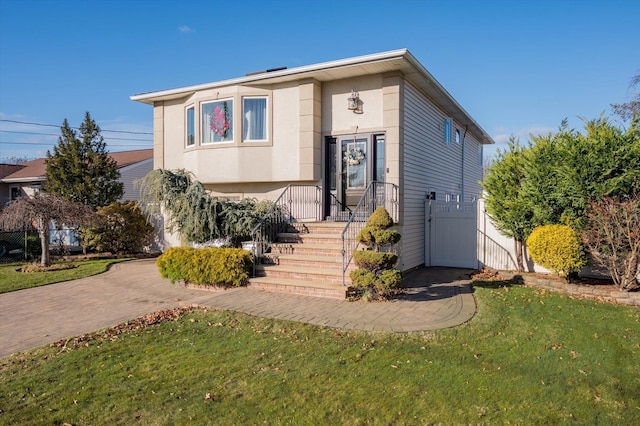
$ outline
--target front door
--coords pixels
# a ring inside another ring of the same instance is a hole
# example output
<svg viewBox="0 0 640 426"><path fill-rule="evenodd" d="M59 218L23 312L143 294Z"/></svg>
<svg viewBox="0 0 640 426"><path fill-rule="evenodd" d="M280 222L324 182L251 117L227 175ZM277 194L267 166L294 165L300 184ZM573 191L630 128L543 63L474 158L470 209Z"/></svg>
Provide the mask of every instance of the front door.
<svg viewBox="0 0 640 426"><path fill-rule="evenodd" d="M374 180L383 181L385 157L384 152L384 135L350 135L326 138L326 149L325 188L330 189L327 193L325 215L339 217L344 216L344 212L352 211L357 205L369 183Z"/></svg>

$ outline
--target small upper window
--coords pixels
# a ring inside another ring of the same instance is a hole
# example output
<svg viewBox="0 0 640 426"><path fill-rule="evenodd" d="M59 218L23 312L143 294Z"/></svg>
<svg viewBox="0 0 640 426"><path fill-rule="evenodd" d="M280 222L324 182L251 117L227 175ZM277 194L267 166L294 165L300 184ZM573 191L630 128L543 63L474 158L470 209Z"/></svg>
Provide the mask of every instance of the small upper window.
<svg viewBox="0 0 640 426"><path fill-rule="evenodd" d="M201 113L202 120L201 127L201 138L202 144L206 144L220 142L232 142L234 138L233 133L233 99L223 100L205 103L202 104Z"/></svg>
<svg viewBox="0 0 640 426"><path fill-rule="evenodd" d="M447 145L451 143L452 135L452 119L450 118L445 118L444 123L444 141Z"/></svg>
<svg viewBox="0 0 640 426"><path fill-rule="evenodd" d="M194 107L189 107L186 111L186 146L193 146L195 143L195 114Z"/></svg>
<svg viewBox="0 0 640 426"><path fill-rule="evenodd" d="M267 123L268 119L267 108L267 97L243 97L243 123L242 132L243 134L242 141L267 141Z"/></svg>
<svg viewBox="0 0 640 426"><path fill-rule="evenodd" d="M460 130L458 129L456 129L455 134L455 142L459 144L460 144Z"/></svg>

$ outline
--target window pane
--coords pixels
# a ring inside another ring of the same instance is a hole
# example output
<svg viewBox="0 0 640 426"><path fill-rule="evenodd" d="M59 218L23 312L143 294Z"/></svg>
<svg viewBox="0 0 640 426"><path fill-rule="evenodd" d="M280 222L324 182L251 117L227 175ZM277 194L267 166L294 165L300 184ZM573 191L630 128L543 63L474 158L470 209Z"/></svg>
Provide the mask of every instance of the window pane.
<svg viewBox="0 0 640 426"><path fill-rule="evenodd" d="M362 188L366 186L367 180L366 155L367 139L358 139L354 141L342 141L343 169L346 173L347 183L347 189Z"/></svg>
<svg viewBox="0 0 640 426"><path fill-rule="evenodd" d="M444 142L450 145L452 136L451 133L452 120L450 118L446 118L444 121Z"/></svg>
<svg viewBox="0 0 640 426"><path fill-rule="evenodd" d="M376 169L376 173L375 180L379 182L385 182L385 140L384 136L378 136L375 138L376 142L376 163L375 165Z"/></svg>
<svg viewBox="0 0 640 426"><path fill-rule="evenodd" d="M267 140L267 98L243 98L243 140Z"/></svg>
<svg viewBox="0 0 640 426"><path fill-rule="evenodd" d="M202 114L201 136L203 144L218 142L233 141L233 100L224 100L207 103L202 105Z"/></svg>
<svg viewBox="0 0 640 426"><path fill-rule="evenodd" d="M195 124L194 123L194 108L192 107L187 109L187 146L191 146L194 145L195 132L194 131Z"/></svg>

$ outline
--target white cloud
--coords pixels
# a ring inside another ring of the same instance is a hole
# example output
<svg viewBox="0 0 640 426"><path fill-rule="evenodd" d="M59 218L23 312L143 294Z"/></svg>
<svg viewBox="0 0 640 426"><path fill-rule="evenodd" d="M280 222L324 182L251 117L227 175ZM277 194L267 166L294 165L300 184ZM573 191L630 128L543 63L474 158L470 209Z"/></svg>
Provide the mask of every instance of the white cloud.
<svg viewBox="0 0 640 426"><path fill-rule="evenodd" d="M182 25L178 27L179 32L182 33L191 33L196 31L190 28L191 27L184 25Z"/></svg>

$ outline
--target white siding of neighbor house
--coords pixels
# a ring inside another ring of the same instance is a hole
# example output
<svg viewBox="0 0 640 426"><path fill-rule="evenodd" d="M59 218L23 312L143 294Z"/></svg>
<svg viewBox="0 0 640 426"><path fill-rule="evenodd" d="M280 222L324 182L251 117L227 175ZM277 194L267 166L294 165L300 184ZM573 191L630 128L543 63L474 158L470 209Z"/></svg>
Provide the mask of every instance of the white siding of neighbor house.
<svg viewBox="0 0 640 426"><path fill-rule="evenodd" d="M478 142L468 133L464 139L464 186L463 182L463 143L455 143L455 128L460 129L462 138L464 126L453 121L452 130L452 143L446 144L444 140L444 121L448 116L416 88L407 81L404 92L404 132L403 193L403 220L402 235L403 269L409 269L424 264L425 218L425 199L429 193L435 192L437 200L445 201L447 194L457 194L461 196L461 201L469 201L478 197L480 190L478 183L482 176L481 162L479 158Z"/></svg>
<svg viewBox="0 0 640 426"><path fill-rule="evenodd" d="M135 187L135 181L143 177L153 169L153 159L152 158L121 168L120 171L121 176L120 180L124 185L124 193L120 201L140 201L140 190Z"/></svg>

